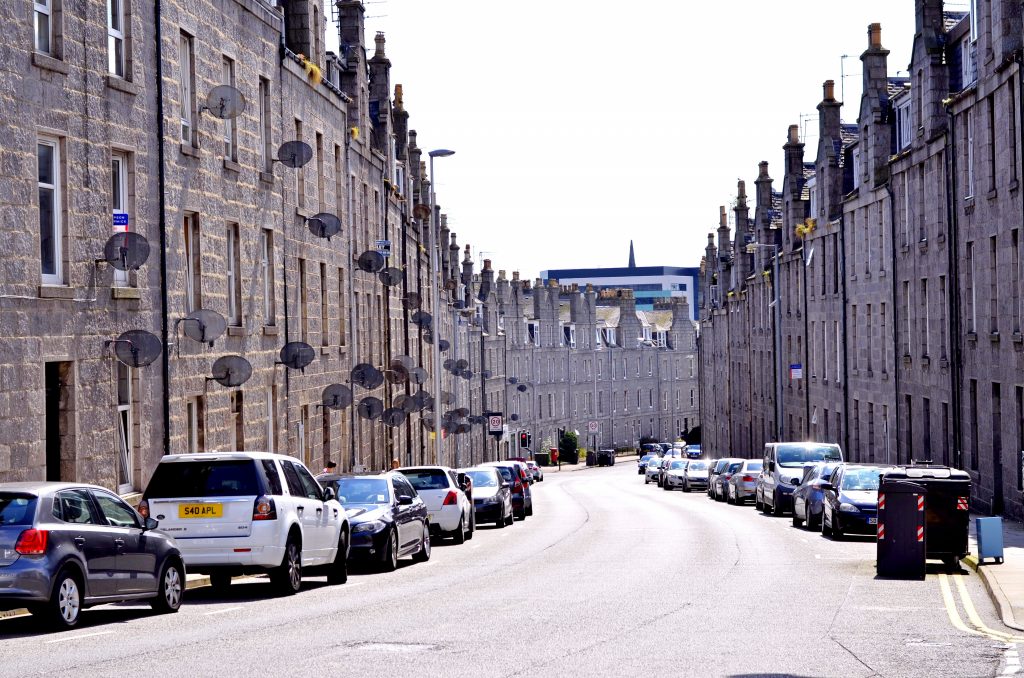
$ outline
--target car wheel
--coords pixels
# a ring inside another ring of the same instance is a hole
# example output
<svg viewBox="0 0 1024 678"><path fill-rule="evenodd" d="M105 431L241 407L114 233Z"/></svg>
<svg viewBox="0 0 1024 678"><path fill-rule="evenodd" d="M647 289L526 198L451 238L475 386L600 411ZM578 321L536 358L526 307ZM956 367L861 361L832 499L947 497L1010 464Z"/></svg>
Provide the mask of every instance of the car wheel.
<svg viewBox="0 0 1024 678"><path fill-rule="evenodd" d="M503 528L507 526L508 522L506 517L503 511L499 515L498 519L495 522L495 526L498 528Z"/></svg>
<svg viewBox="0 0 1024 678"><path fill-rule="evenodd" d="M726 491L726 500L728 504L736 504L734 497L733 489L731 485L728 485Z"/></svg>
<svg viewBox="0 0 1024 678"><path fill-rule="evenodd" d="M515 516L514 509L510 509L508 516L504 519L505 521L505 525L510 526L514 525Z"/></svg>
<svg viewBox="0 0 1024 678"><path fill-rule="evenodd" d="M419 551L413 555L413 561L421 563L430 560L431 550L430 534L429 527L425 524L424 524L420 547ZM461 529L461 522L460 524L460 531Z"/></svg>
<svg viewBox="0 0 1024 678"><path fill-rule="evenodd" d="M773 503L772 507L771 512L773 516L781 516L783 513L779 496L777 493L773 493Z"/></svg>
<svg viewBox="0 0 1024 678"><path fill-rule="evenodd" d="M841 526L841 522L835 519L833 515L833 521L831 525L831 535L833 540L840 541L844 539L846 535Z"/></svg>
<svg viewBox="0 0 1024 678"><path fill-rule="evenodd" d="M165 564L159 581L158 594L150 603L151 607L158 613L164 614L177 612L180 607L183 595L185 579L183 570L181 565L173 560Z"/></svg>
<svg viewBox="0 0 1024 678"><path fill-rule="evenodd" d="M335 558L329 569L327 578L328 584L335 585L346 584L348 575L347 565L348 559L348 544L347 535L344 528L339 537L339 541Z"/></svg>
<svg viewBox="0 0 1024 678"><path fill-rule="evenodd" d="M279 593L283 595L293 595L301 589L302 575L301 547L294 538L290 538L285 547L285 552L282 564L270 573L272 583Z"/></svg>
<svg viewBox="0 0 1024 678"><path fill-rule="evenodd" d="M394 528L389 531L387 541L387 545L385 551L382 555L381 570L387 572L392 572L397 569L398 561L398 550L397 535Z"/></svg>
<svg viewBox="0 0 1024 678"><path fill-rule="evenodd" d="M529 506L525 511L525 516L531 516L533 515L533 511L532 500Z"/></svg>
<svg viewBox="0 0 1024 678"><path fill-rule="evenodd" d="M465 535L463 518L461 518L455 530L450 533L449 535L454 543L459 545L464 544L466 539Z"/></svg>
<svg viewBox="0 0 1024 678"><path fill-rule="evenodd" d="M755 494L754 501L755 510L762 511L762 503L760 499L760 495L758 491L755 490Z"/></svg>
<svg viewBox="0 0 1024 678"><path fill-rule="evenodd" d="M57 630L69 629L75 627L78 623L82 606L82 588L79 577L70 569L63 569L55 579L55 585L50 600L44 605L37 609L33 609L33 614L39 616L45 625Z"/></svg>
<svg viewBox="0 0 1024 678"><path fill-rule="evenodd" d="M821 531L823 536L831 536L832 532L830 526L828 525L826 513L823 508L821 519Z"/></svg>
<svg viewBox="0 0 1024 678"><path fill-rule="evenodd" d="M772 509L764 500L764 496L762 494L762 498L761 507L762 513L767 514L771 513Z"/></svg>
<svg viewBox="0 0 1024 678"><path fill-rule="evenodd" d="M645 473L645 484L649 484L650 481L649 476L648 477Z"/></svg>
<svg viewBox="0 0 1024 678"><path fill-rule="evenodd" d="M804 520L798 516L796 509L795 502L792 517L792 523L793 527L799 528L804 522Z"/></svg>
<svg viewBox="0 0 1024 678"><path fill-rule="evenodd" d="M209 576L211 587L216 591L223 591L229 588L232 582L232 578L230 574L226 572L215 572Z"/></svg>

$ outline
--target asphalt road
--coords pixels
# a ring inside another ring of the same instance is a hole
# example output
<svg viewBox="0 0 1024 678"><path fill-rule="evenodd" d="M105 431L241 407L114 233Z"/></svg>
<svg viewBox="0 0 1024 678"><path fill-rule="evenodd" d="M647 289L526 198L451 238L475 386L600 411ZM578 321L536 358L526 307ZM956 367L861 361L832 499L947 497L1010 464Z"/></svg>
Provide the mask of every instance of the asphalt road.
<svg viewBox="0 0 1024 678"><path fill-rule="evenodd" d="M752 509L713 502L701 493L666 492L645 483L630 462L610 468L552 472L535 489L535 516L504 531L485 526L464 546L435 544L432 560L422 565L407 559L390 575L357 570L346 585L334 587L314 578L293 598L272 598L263 579L236 582L225 595L204 588L191 591L177 615L156 616L143 606L115 605L86 611L81 628L65 633L40 634L28 617L0 621L0 675L182 676L266 675L315 676L630 676L634 675L993 676L1019 668L1017 638L1001 624L974 573L945 578L933 572L923 583L874 579L874 543L868 539L837 542L791 527L789 519L765 517Z"/></svg>

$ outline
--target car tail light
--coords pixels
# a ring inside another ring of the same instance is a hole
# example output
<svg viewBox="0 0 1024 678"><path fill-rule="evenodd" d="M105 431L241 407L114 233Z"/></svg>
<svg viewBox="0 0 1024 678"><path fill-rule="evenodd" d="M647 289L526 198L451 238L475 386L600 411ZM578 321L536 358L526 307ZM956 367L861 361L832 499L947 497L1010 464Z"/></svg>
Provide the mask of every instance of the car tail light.
<svg viewBox="0 0 1024 678"><path fill-rule="evenodd" d="M277 520L276 506L272 498L265 496L259 496L254 503L253 520Z"/></svg>
<svg viewBox="0 0 1024 678"><path fill-rule="evenodd" d="M457 505L457 494L453 491L449 491L446 496L443 502L443 506Z"/></svg>
<svg viewBox="0 0 1024 678"><path fill-rule="evenodd" d="M150 513L148 500L143 499L138 505L137 508L138 513L145 519L147 519L150 517Z"/></svg>
<svg viewBox="0 0 1024 678"><path fill-rule="evenodd" d="M523 488L523 487L522 483L517 481L513 486L513 492L522 492Z"/></svg>
<svg viewBox="0 0 1024 678"><path fill-rule="evenodd" d="M48 541L48 530L27 529L21 533L15 545L15 551L21 555L41 555L45 553Z"/></svg>
<svg viewBox="0 0 1024 678"><path fill-rule="evenodd" d="M741 480L744 482L752 482L756 479L753 476L749 475L744 475Z"/></svg>

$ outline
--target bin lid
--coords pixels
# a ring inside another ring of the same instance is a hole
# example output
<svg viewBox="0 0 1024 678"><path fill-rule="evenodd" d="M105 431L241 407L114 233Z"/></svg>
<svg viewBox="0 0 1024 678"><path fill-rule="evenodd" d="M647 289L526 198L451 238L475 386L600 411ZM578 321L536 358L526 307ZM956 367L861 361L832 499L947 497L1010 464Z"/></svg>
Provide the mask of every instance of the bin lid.
<svg viewBox="0 0 1024 678"><path fill-rule="evenodd" d="M927 494L928 490L925 485L913 482L899 476L893 477L888 474L884 474L881 479L879 492L886 494Z"/></svg>
<svg viewBox="0 0 1024 678"><path fill-rule="evenodd" d="M937 465L912 465L910 466L901 466L887 471L883 474L883 478L905 479L915 481L944 480L965 481L970 482L970 475L963 470Z"/></svg>

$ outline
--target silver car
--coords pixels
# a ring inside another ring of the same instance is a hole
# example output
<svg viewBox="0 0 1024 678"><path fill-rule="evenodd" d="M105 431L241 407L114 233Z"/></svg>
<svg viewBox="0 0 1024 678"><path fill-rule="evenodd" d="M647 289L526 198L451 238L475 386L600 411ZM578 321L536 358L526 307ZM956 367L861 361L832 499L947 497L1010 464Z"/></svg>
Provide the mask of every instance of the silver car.
<svg viewBox="0 0 1024 678"><path fill-rule="evenodd" d="M727 485L727 501L732 504L741 505L749 498L754 498L756 491L757 478L763 466L763 460L758 459L745 460L740 468L729 478Z"/></svg>
<svg viewBox="0 0 1024 678"><path fill-rule="evenodd" d="M684 481L682 488L684 492L689 492L692 490L706 490L708 485L709 471L710 464L707 460L691 459L686 462Z"/></svg>
<svg viewBox="0 0 1024 678"><path fill-rule="evenodd" d="M653 480L658 483L661 467L664 460L661 458L656 457L649 460L645 470L645 484L649 484Z"/></svg>
<svg viewBox="0 0 1024 678"><path fill-rule="evenodd" d="M670 490L678 488L685 489L687 466L687 460L671 458L665 461L663 465L664 478L661 484L664 490Z"/></svg>

